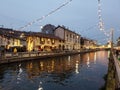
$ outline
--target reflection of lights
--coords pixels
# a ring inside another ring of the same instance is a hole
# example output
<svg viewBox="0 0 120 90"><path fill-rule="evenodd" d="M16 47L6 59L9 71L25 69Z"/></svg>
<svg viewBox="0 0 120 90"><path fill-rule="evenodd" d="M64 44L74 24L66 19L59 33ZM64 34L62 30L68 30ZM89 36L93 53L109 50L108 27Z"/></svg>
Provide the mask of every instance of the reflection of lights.
<svg viewBox="0 0 120 90"><path fill-rule="evenodd" d="M40 62L40 65L42 71L43 69L43 62Z"/></svg>
<svg viewBox="0 0 120 90"><path fill-rule="evenodd" d="M90 62L89 56L88 54L87 62L87 66L90 67L90 64L89 66Z"/></svg>
<svg viewBox="0 0 120 90"><path fill-rule="evenodd" d="M42 85L41 87L42 82L40 81L38 90L43 90Z"/></svg>
<svg viewBox="0 0 120 90"><path fill-rule="evenodd" d="M33 67L33 63L31 61L29 68L32 69Z"/></svg>
<svg viewBox="0 0 120 90"><path fill-rule="evenodd" d="M52 71L54 71L54 64L55 66L54 60L52 60Z"/></svg>
<svg viewBox="0 0 120 90"><path fill-rule="evenodd" d="M18 82L17 80L17 84L19 84L19 82L21 79L21 75L23 71L21 67L21 64L19 64L19 69L17 77Z"/></svg>
<svg viewBox="0 0 120 90"><path fill-rule="evenodd" d="M76 67L75 71L77 75L79 72L79 63L80 62L76 61L75 69Z"/></svg>
<svg viewBox="0 0 120 90"><path fill-rule="evenodd" d="M110 56L110 51L108 51L108 59Z"/></svg>
<svg viewBox="0 0 120 90"><path fill-rule="evenodd" d="M96 53L95 51L94 58L94 64L96 64Z"/></svg>
<svg viewBox="0 0 120 90"><path fill-rule="evenodd" d="M68 56L68 65L70 65L70 62L71 58L72 57Z"/></svg>
<svg viewBox="0 0 120 90"><path fill-rule="evenodd" d="M23 27L19 27L21 28L18 30L22 30L30 26L39 21L40 22L46 18L47 17L59 10L63 7L70 3L72 0L68 1L64 3L55 9L51 11L47 14L31 22L30 22Z"/></svg>
<svg viewBox="0 0 120 90"><path fill-rule="evenodd" d="M68 61L70 61L71 57L69 55L68 57Z"/></svg>

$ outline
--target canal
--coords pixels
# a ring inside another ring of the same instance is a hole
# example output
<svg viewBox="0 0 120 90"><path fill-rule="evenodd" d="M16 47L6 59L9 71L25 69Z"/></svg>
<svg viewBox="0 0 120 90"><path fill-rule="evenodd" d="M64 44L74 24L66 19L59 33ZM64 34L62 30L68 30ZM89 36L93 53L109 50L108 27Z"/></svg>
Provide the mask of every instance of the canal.
<svg viewBox="0 0 120 90"><path fill-rule="evenodd" d="M14 63L10 64L0 65L0 90L100 90L100 88L104 86L105 82L103 77L107 74L108 64L108 51L99 51L95 52L87 53L83 54L79 54L68 56L53 58L43 59L39 60L35 60L23 62Z"/></svg>

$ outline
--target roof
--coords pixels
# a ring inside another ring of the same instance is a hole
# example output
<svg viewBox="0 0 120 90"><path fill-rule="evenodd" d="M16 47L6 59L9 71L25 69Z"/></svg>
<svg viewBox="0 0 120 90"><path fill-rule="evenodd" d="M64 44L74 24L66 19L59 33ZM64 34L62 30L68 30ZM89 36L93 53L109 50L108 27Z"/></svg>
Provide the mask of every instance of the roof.
<svg viewBox="0 0 120 90"><path fill-rule="evenodd" d="M56 36L51 34L47 34L39 32L29 32L25 35L28 36L36 36L38 37L49 38L53 39L64 40Z"/></svg>
<svg viewBox="0 0 120 90"><path fill-rule="evenodd" d="M41 33L39 32L33 32L29 31L31 32L19 31L15 30L6 28L0 28L0 35L4 36L8 38L12 37L13 38L25 40L27 36L34 36L46 38L50 38L55 39L62 40L62 39L54 35ZM24 34L24 38L19 37L23 34Z"/></svg>
<svg viewBox="0 0 120 90"><path fill-rule="evenodd" d="M97 41L95 40L84 37L80 37L83 39L87 41Z"/></svg>
<svg viewBox="0 0 120 90"><path fill-rule="evenodd" d="M25 38L20 38L20 35L24 32L18 31L16 31L12 29L4 28L0 28L0 35L4 36L8 38L12 37L13 38L25 40Z"/></svg>
<svg viewBox="0 0 120 90"><path fill-rule="evenodd" d="M64 26L62 26L58 25L55 30L58 28L61 28L70 32L78 35L80 36L82 36L74 31L69 30L69 29Z"/></svg>

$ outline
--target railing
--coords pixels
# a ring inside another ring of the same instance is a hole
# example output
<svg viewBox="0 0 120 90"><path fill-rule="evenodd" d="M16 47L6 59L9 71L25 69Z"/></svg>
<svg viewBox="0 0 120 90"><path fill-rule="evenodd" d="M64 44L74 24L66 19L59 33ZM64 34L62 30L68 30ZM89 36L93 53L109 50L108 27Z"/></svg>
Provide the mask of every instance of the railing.
<svg viewBox="0 0 120 90"><path fill-rule="evenodd" d="M108 70L107 78L106 83L106 89L104 90L120 90L120 63L119 65L120 60L119 62L118 59L116 55L113 55L115 54L111 51L109 59Z"/></svg>
<svg viewBox="0 0 120 90"><path fill-rule="evenodd" d="M119 88L120 90L120 61L118 61L118 60L114 54L112 53L113 54L113 58L115 67L115 75L117 88Z"/></svg>
<svg viewBox="0 0 120 90"><path fill-rule="evenodd" d="M15 53L11 52L7 52L3 54L1 54L1 59L14 58L19 58L30 57L34 57L48 55L52 55L57 53L51 52L41 51L43 52L19 52Z"/></svg>
<svg viewBox="0 0 120 90"><path fill-rule="evenodd" d="M45 51L40 51L26 52L15 52L17 53L9 52L5 52L4 54L0 54L0 60L10 59L19 58L30 58L34 57L47 56L54 56L52 55L56 56L54 55L66 54L80 52L80 51L75 50L69 51L71 50L67 50L65 51L53 51L55 52L49 51L51 52Z"/></svg>
<svg viewBox="0 0 120 90"><path fill-rule="evenodd" d="M44 58L56 57L57 56L69 55L81 53L85 53L93 51L97 51L95 50L87 50L83 51L77 50L65 50L63 51L49 51L51 52L45 51L41 51L37 52L39 51L27 52L15 52L17 53L9 52L5 52L4 54L0 54L0 64L5 63L15 62L22 61L30 60Z"/></svg>
<svg viewBox="0 0 120 90"><path fill-rule="evenodd" d="M37 52L33 51L35 52L16 52L18 53L6 52L5 54L1 54L0 57L0 64L7 63L17 62L31 60L43 58L48 58L57 56L62 55L64 55L65 52L48 52L44 51L40 52Z"/></svg>

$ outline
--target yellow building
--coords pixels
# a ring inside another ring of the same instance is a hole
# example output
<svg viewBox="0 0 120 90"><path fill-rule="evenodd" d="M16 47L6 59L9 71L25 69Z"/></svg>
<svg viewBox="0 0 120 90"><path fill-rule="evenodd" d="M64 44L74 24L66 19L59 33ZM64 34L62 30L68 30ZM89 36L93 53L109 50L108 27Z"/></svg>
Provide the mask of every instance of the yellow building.
<svg viewBox="0 0 120 90"><path fill-rule="evenodd" d="M30 33L27 37L26 35L27 39L27 50L30 51L48 51L57 50L61 50L61 45L63 44L63 40L58 37L57 37L53 35L51 35L40 33L36 32L38 33L33 32L35 33Z"/></svg>
<svg viewBox="0 0 120 90"><path fill-rule="evenodd" d="M8 51L13 51L13 49L17 47L18 48L20 48L24 46L22 45L27 45L22 43L24 42L25 43L25 38L21 38L20 36L22 32L13 30L12 29L4 28L0 28L0 32L1 30L0 35L0 45L2 48L3 46L5 50Z"/></svg>

